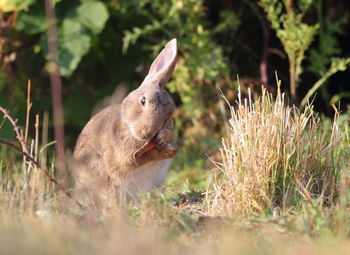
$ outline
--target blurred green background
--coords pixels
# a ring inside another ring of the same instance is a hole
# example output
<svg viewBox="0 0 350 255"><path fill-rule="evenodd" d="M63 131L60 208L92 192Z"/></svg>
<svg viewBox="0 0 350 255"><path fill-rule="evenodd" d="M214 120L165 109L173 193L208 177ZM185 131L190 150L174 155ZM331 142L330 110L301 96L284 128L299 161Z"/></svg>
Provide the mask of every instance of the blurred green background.
<svg viewBox="0 0 350 255"><path fill-rule="evenodd" d="M72 149L77 136L90 117L93 107L104 98L113 94L118 86L123 85L130 90L136 88L142 81L153 59L167 41L173 38L178 38L179 56L177 68L168 87L179 107L175 115L177 123L177 134L183 147L197 147L187 152L195 154L198 149L209 154L217 146L224 128L223 121L225 112L219 99L221 89L229 100L234 100L237 94L237 74L244 94L250 87L254 96L260 93L262 83L271 93L276 91L275 70L282 81L282 90L289 94L291 79L295 82L296 92L291 100L298 104L317 81L321 81L320 86L310 99L314 101L315 109L330 117L334 114L331 104L336 104L346 115L350 99L350 72L347 68L350 54L350 2L346 0L262 0L258 1L246 0L92 0L55 0L57 21L59 58L62 81L66 143ZM0 105L9 109L12 115L19 119L19 123L25 123L26 86L29 78L32 83L32 113L41 114L46 111L50 113L50 127L52 127L50 81L47 69L47 26L44 1L34 0L0 0ZM1 130L1 137L11 139L12 132L4 126ZM50 141L54 136L50 131Z"/></svg>

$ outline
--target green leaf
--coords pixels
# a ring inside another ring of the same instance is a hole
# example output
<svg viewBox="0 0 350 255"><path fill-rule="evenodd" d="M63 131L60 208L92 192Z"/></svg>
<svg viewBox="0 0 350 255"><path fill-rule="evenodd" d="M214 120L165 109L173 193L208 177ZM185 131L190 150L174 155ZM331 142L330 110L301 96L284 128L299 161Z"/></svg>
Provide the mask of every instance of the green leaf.
<svg viewBox="0 0 350 255"><path fill-rule="evenodd" d="M107 20L108 20L109 16L109 15L108 11L106 7L102 2L94 1L84 1L77 9L78 17L80 21L84 26L88 28L95 34L96 34L100 33L103 29Z"/></svg>
<svg viewBox="0 0 350 255"><path fill-rule="evenodd" d="M90 49L92 36L101 32L109 16L107 9L103 3L92 0L82 2L77 9L73 8L66 15L58 29L58 49L60 73L63 76L68 77L72 75L83 57ZM47 36L43 33L41 42L47 59L48 59L47 42Z"/></svg>
<svg viewBox="0 0 350 255"><path fill-rule="evenodd" d="M21 11L18 16L17 20L16 29L25 33L30 34L34 34L42 32L46 30L47 26L47 24L43 6L33 6L29 8L29 11Z"/></svg>
<svg viewBox="0 0 350 255"><path fill-rule="evenodd" d="M60 39L59 55L60 67L60 71L63 76L70 76L74 71L78 65L81 59L90 49L91 35L82 25L77 19L67 18L63 20L62 29L62 35Z"/></svg>
<svg viewBox="0 0 350 255"><path fill-rule="evenodd" d="M90 48L91 38L91 33L82 25L78 19L70 17L68 17L63 20L62 26L58 27L58 49L60 72L61 76L70 77L77 67L83 56L88 52ZM45 56L48 60L47 38L46 34L42 35L41 45L44 51Z"/></svg>

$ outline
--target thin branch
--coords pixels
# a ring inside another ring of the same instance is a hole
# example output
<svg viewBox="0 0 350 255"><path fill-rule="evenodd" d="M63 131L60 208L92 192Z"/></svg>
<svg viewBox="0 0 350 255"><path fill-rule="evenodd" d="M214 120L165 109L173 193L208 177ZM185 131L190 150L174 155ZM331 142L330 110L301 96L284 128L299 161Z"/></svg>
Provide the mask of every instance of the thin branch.
<svg viewBox="0 0 350 255"><path fill-rule="evenodd" d="M29 79L27 83L27 99L26 116L25 128L24 137L24 143L27 144L28 133L29 129L30 116L30 112L32 105L30 100L31 92L31 80ZM27 158L23 157L23 167L22 165L24 175L23 176L26 181L27 178L27 171L26 164L26 159Z"/></svg>
<svg viewBox="0 0 350 255"><path fill-rule="evenodd" d="M62 83L59 68L58 46L57 37L56 17L55 12L54 4L52 0L45 0L45 12L48 25L47 34L48 38L48 42L49 60L47 69L50 77L51 87L51 94L53 106L54 132L54 137L57 142L55 146L57 158L57 166L59 171L59 175L63 176L63 171L66 163L65 156L64 131L63 111L62 98Z"/></svg>
<svg viewBox="0 0 350 255"><path fill-rule="evenodd" d="M347 67L350 63L350 58L347 58L343 59L339 59L333 60L329 69L326 73L322 74L322 76L312 87L307 93L302 100L300 105L303 107L307 104L309 99L331 76L339 71L345 71Z"/></svg>
<svg viewBox="0 0 350 255"><path fill-rule="evenodd" d="M17 125L17 119L15 120L8 114L8 110L5 109L0 106L0 111L4 114L4 118L8 119L13 127L16 135L16 139L20 142L22 149L23 152L27 154L29 154L28 151L26 144L25 144L23 135L21 131Z"/></svg>
<svg viewBox="0 0 350 255"><path fill-rule="evenodd" d="M5 109L0 106L0 111L4 114L4 118L8 119L13 127L14 130L16 134L16 140L20 143L21 147L21 148L14 144L14 143L0 139L0 143L7 145L11 147L21 153L24 157L31 162L39 169L44 172L48 179L56 185L67 197L71 198L71 193L67 191L63 185L58 182L55 178L51 176L47 168L43 168L29 153L26 144L25 144L23 135L20 129L17 125L17 120L15 120L8 114L8 110Z"/></svg>
<svg viewBox="0 0 350 255"><path fill-rule="evenodd" d="M67 197L72 198L72 197L71 193L66 190L66 188L53 177L52 177L47 169L42 167L41 166L39 163L26 152L22 151L21 148L11 142L0 139L0 143L7 145L12 148L16 150L22 154L24 156L31 162L39 169L44 173L46 177L58 187L58 189L62 191Z"/></svg>
<svg viewBox="0 0 350 255"><path fill-rule="evenodd" d="M266 23L268 22L264 22L263 27L263 45L261 58L260 65L260 70L262 83L267 86L268 86L268 77L267 73L268 57L269 53L268 49L269 45L269 41L270 29L268 24Z"/></svg>

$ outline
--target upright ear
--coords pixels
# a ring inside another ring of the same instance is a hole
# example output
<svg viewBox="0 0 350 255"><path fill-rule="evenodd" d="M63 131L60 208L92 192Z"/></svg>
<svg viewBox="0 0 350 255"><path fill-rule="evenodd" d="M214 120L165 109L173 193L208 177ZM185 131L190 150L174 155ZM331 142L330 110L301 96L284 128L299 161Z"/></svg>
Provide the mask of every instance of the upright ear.
<svg viewBox="0 0 350 255"><path fill-rule="evenodd" d="M177 39L173 39L167 43L165 47L159 54L153 62L151 66L148 74L145 79L145 81L149 79L155 80L159 81L159 85L164 87L165 85L169 80L174 70L176 64L177 52Z"/></svg>

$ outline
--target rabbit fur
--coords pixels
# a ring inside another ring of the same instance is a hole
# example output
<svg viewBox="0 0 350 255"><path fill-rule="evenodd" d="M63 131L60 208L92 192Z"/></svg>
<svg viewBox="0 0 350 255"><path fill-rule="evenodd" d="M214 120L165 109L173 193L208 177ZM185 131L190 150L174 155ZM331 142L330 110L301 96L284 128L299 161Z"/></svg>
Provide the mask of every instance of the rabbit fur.
<svg viewBox="0 0 350 255"><path fill-rule="evenodd" d="M97 193L111 193L122 192L132 198L140 191L152 191L156 187L161 186L165 179L172 158L176 154L178 149L173 135L174 123L172 117L175 107L174 101L164 88L175 68L177 53L177 42L174 38L165 47L153 62L148 74L140 86L125 97L121 104L114 104L104 109L93 117L86 125L79 136L73 155L74 167L74 178L76 190L93 190Z"/></svg>

